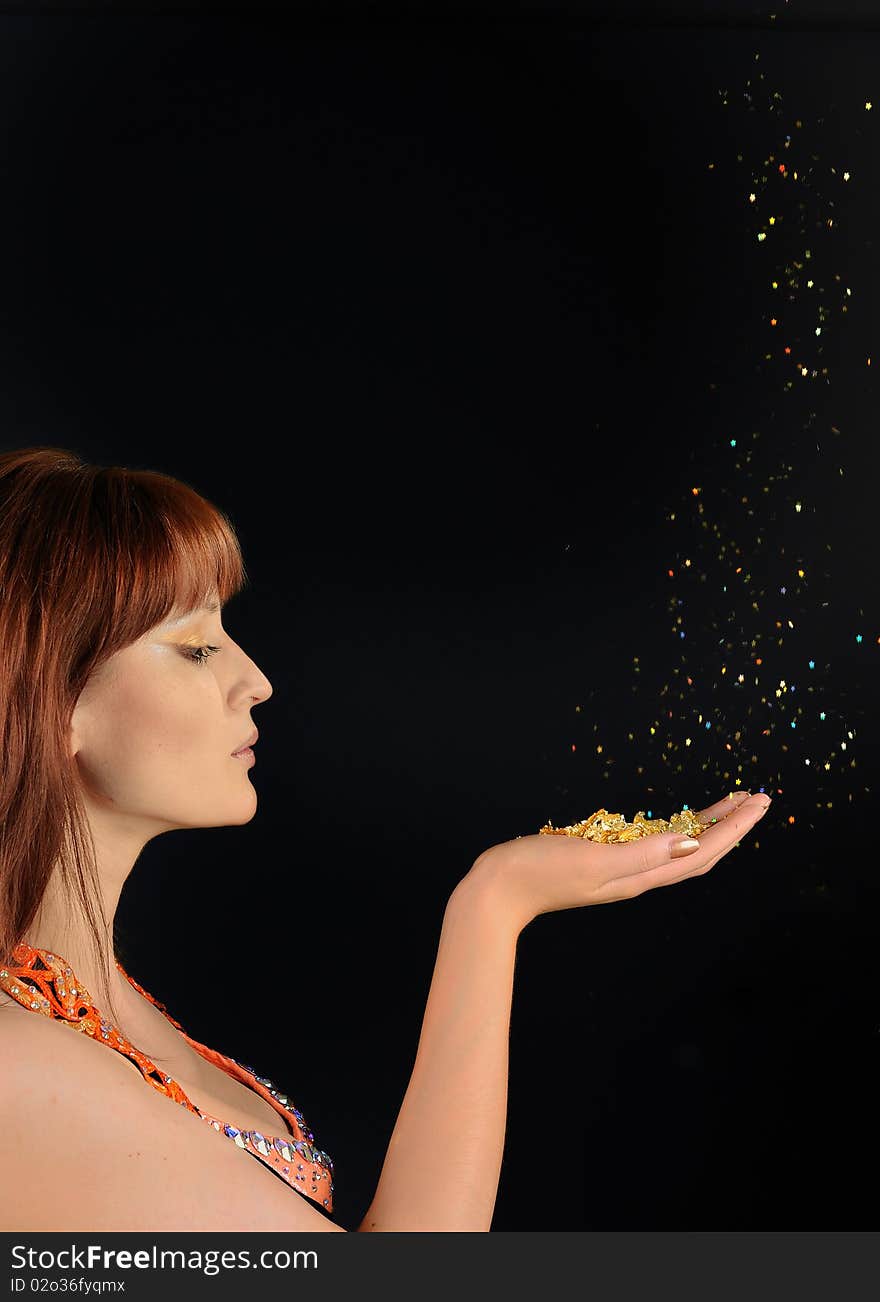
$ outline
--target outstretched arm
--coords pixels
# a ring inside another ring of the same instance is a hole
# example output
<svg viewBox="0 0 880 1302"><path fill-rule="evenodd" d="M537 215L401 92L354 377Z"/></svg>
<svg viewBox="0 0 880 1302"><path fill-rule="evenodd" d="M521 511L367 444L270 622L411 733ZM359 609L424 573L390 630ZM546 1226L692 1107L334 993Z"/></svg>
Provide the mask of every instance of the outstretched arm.
<svg viewBox="0 0 880 1302"><path fill-rule="evenodd" d="M451 894L443 919L438 950L413 1070L391 1138L375 1194L358 1230L368 1232L413 1231L489 1231L494 1210L505 1137L508 1077L508 1048L514 967L518 930L497 906L490 878L472 869Z"/></svg>
<svg viewBox="0 0 880 1302"><path fill-rule="evenodd" d="M679 832L659 832L626 842L602 845L567 835L522 836L485 850L451 895L442 924L440 942L413 1072L392 1134L376 1193L359 1228L363 1231L488 1231L491 1225L503 1152L507 1105L508 1044L516 945L521 929L541 913L622 900L705 873L736 846L770 806L770 797L737 792L697 813L700 836L683 843Z"/></svg>

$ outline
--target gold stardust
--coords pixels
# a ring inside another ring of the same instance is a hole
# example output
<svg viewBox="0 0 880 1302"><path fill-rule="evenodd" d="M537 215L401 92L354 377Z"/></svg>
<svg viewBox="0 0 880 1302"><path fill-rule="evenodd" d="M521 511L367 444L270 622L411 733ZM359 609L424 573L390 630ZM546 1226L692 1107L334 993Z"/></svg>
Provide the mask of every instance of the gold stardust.
<svg viewBox="0 0 880 1302"><path fill-rule="evenodd" d="M599 843L622 843L640 839L648 835L674 832L690 836L697 836L711 826L711 822L702 823L692 810L683 810L672 814L669 820L660 818L646 819L644 811L638 811L631 822L627 822L623 814L610 812L601 808L579 823L555 829L551 821L539 829L539 834L576 836ZM732 799L737 793L732 791L727 798Z"/></svg>

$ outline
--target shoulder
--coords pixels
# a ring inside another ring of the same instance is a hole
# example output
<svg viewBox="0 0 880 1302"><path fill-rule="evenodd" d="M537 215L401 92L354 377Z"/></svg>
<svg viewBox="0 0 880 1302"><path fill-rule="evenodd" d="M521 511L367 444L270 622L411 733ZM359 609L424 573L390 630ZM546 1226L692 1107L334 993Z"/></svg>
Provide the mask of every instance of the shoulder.
<svg viewBox="0 0 880 1302"><path fill-rule="evenodd" d="M153 1088L127 1058L69 1026L25 1011L0 1006L0 1171L0 1231L341 1231L306 1198L198 1116Z"/></svg>

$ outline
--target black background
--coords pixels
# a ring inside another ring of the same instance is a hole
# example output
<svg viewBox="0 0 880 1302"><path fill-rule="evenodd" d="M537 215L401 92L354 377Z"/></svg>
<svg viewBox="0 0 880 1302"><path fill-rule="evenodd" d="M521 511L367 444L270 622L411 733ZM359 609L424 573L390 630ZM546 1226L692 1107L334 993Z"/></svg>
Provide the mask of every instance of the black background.
<svg viewBox="0 0 880 1302"><path fill-rule="evenodd" d="M730 491L727 533L744 533L734 503L787 463L786 495L814 503L798 545L818 576L798 607L825 666L821 702L857 723L858 767L815 776L774 743L743 782L776 794L759 836L702 877L610 907L541 916L519 939L512 1022L509 1127L493 1230L873 1228L854 1170L875 1168L878 1032L872 776L875 430L871 372L878 154L864 100L879 94L880 36L858 26L859 8L803 7L772 22L755 7L521 6L506 14L462 6L302 10L6 12L0 21L3 259L0 447L58 444L97 462L157 468L183 478L230 513L241 538L251 584L228 608L224 623L273 681L253 773L260 808L248 826L183 832L146 846L117 913L129 969L198 1038L249 1063L288 1091L335 1162L335 1220L353 1229L368 1206L411 1069L447 895L486 845L609 809L700 807L732 787L713 763L673 773L649 752L608 775L588 746L594 720L617 737L647 726L681 655L665 610L677 542L667 516L684 510L693 481ZM835 232L809 230L824 284L838 271L854 298L826 333L829 380L787 393L780 359L767 363L770 254L757 247L745 194L794 116L802 119L800 154L826 166L807 196L809 222L822 210L828 165L853 171ZM755 563L771 576L792 523L770 516ZM763 431L753 465L735 469L726 441ZM696 658L713 645L696 598L687 602ZM754 109L743 94L758 53L768 80ZM718 599L719 573L704 542L706 610ZM730 729L749 723L742 705L728 707ZM765 108L773 86L783 91L784 113Z"/></svg>

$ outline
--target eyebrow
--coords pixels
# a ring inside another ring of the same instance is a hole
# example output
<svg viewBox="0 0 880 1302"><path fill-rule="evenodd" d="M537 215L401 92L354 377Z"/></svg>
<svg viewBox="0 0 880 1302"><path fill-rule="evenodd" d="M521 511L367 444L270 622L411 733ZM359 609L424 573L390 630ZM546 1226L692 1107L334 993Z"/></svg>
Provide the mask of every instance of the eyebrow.
<svg viewBox="0 0 880 1302"><path fill-rule="evenodd" d="M176 618L165 621L162 627L175 628L203 611L209 613L216 613L220 608L219 604L215 602L206 605L200 608L195 608Z"/></svg>

